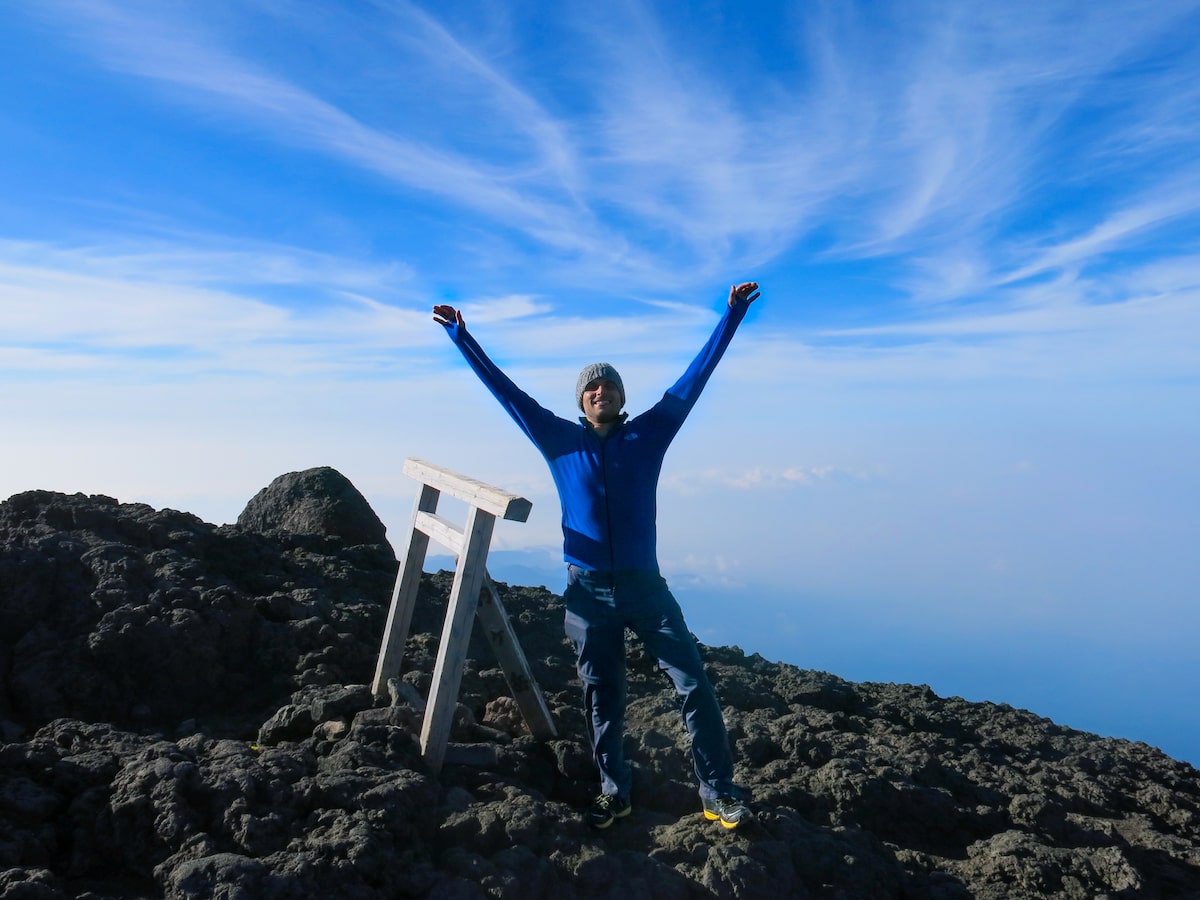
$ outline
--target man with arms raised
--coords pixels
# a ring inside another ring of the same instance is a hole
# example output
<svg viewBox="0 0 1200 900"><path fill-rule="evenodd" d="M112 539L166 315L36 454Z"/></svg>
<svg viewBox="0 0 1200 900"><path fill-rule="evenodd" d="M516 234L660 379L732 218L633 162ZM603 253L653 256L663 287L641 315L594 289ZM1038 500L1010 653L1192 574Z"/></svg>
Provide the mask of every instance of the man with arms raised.
<svg viewBox="0 0 1200 900"><path fill-rule="evenodd" d="M705 673L699 650L659 569L656 550L656 490L664 455L717 365L751 303L760 296L756 282L731 286L725 311L713 334L681 378L647 411L631 419L623 410L626 390L616 369L606 362L589 365L579 374L575 397L583 416L576 422L560 418L526 395L490 360L466 328L462 313L449 305L434 306L433 313L472 368L547 461L560 497L568 582L565 592L565 631L575 648L594 759L600 774L600 794L584 816L590 825L601 829L630 813L632 777L624 759L623 736L626 702L625 629L632 630L672 680L679 695L705 817L731 830L751 818L744 791L733 782L733 757L718 698Z"/></svg>

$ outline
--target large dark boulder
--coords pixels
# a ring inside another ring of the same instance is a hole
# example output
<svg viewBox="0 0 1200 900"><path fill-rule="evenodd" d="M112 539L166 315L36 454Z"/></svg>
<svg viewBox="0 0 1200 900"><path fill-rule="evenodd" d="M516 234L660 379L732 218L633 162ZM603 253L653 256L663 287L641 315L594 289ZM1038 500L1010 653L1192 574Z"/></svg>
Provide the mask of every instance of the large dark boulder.
<svg viewBox="0 0 1200 900"><path fill-rule="evenodd" d="M281 530L295 534L336 537L350 544L386 544L386 528L363 496L345 476L331 467L317 467L279 476L252 498L237 519L237 525L247 529L262 532Z"/></svg>

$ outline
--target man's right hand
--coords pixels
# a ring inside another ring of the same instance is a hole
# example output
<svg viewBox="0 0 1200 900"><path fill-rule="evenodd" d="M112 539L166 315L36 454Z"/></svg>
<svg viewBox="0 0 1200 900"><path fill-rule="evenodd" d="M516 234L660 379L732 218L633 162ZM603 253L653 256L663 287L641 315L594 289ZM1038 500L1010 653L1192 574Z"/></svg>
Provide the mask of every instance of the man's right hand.
<svg viewBox="0 0 1200 900"><path fill-rule="evenodd" d="M759 285L755 282L746 282L738 285L731 286L729 295L728 304L731 308L735 306L739 303L751 303L759 297Z"/></svg>
<svg viewBox="0 0 1200 900"><path fill-rule="evenodd" d="M433 306L434 321L441 325L445 326L455 324L460 327L465 327L465 322L460 311L449 305L443 304Z"/></svg>

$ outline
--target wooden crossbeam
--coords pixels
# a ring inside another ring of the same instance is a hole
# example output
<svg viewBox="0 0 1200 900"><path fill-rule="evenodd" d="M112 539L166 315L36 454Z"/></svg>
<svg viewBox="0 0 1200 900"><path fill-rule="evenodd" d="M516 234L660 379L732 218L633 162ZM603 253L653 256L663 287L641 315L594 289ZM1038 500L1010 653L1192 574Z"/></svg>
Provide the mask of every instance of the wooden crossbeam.
<svg viewBox="0 0 1200 900"><path fill-rule="evenodd" d="M403 468L405 474L424 484L432 486L447 494L490 513L496 517L519 522L527 521L532 505L530 501L520 496L500 489L452 471L415 458L407 458Z"/></svg>
<svg viewBox="0 0 1200 900"><path fill-rule="evenodd" d="M464 536L462 529L442 517L430 512L420 511L414 516L414 528L436 541L457 556L462 552Z"/></svg>

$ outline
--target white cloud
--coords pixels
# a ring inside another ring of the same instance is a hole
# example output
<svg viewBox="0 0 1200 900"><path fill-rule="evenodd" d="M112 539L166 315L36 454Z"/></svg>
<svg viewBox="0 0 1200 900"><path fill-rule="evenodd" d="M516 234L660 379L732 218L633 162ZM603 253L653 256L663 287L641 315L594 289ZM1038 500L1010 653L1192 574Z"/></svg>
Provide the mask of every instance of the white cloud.
<svg viewBox="0 0 1200 900"><path fill-rule="evenodd" d="M837 478L860 480L867 478L866 474L844 472L831 465L809 466L789 466L777 468L756 465L748 468L728 467L714 467L701 470L669 471L661 481L661 485L664 490L683 493L694 493L729 488L739 491L769 491L797 487L810 487L818 483Z"/></svg>
<svg viewBox="0 0 1200 900"><path fill-rule="evenodd" d="M477 298L471 301L469 309L464 312L464 320L470 315L470 325L477 323L490 324L511 322L515 320L522 324L530 317L542 315L550 312L553 308L549 303L529 295L515 294L496 298Z"/></svg>

